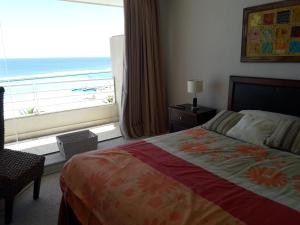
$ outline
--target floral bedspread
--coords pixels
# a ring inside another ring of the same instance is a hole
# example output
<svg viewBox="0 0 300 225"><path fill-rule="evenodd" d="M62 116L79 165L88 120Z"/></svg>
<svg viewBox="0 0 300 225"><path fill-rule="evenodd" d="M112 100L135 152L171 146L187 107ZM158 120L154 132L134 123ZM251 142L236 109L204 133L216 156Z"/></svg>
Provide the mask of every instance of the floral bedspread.
<svg viewBox="0 0 300 225"><path fill-rule="evenodd" d="M113 149L99 150L75 156L65 164L61 177L61 188L74 212L83 225L89 224L106 225L244 225L300 225L300 157L286 152L260 147L229 138L197 127L189 130L148 139L132 144L120 146Z"/></svg>

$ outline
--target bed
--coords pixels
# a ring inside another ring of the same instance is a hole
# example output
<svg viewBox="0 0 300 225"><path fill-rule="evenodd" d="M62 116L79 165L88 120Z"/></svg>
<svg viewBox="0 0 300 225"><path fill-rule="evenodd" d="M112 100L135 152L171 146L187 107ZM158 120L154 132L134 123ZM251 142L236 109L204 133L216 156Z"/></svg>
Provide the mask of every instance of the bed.
<svg viewBox="0 0 300 225"><path fill-rule="evenodd" d="M75 156L65 164L61 177L61 187L63 194L58 225L76 224L89 225L244 225L300 225L300 156L275 149L267 148L251 144L198 127L187 130L146 139L132 144L120 146L112 149L95 151ZM256 109L300 116L300 81L247 77L231 76L230 81L228 109L235 111L247 109Z"/></svg>

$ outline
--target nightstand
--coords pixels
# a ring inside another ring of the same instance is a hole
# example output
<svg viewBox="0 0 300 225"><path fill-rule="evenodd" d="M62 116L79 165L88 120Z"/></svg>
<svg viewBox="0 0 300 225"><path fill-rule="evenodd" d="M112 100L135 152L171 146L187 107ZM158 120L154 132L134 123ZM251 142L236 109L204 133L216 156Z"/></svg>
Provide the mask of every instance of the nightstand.
<svg viewBox="0 0 300 225"><path fill-rule="evenodd" d="M174 132L183 130L191 128L197 126L201 125L208 121L216 115L216 109L215 109L199 106L199 109L195 110L192 110L191 106L193 105L189 104L183 104L181 105L173 106L169 106L169 128L170 132Z"/></svg>

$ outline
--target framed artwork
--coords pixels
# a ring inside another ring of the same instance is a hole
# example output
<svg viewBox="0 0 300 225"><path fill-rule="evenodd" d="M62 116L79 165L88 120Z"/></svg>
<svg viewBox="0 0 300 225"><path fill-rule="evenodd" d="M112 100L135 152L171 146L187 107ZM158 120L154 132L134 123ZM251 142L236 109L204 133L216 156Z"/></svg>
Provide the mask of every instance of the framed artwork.
<svg viewBox="0 0 300 225"><path fill-rule="evenodd" d="M274 3L257 6L244 9L243 24L242 47L241 58L241 62L300 62L300 0L288 0Z"/></svg>

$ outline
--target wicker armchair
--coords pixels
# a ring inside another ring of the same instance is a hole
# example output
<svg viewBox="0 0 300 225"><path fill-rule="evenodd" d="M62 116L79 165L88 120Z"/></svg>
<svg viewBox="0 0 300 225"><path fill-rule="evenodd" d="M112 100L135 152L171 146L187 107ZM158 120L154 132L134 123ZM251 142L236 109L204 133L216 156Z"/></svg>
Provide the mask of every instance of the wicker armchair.
<svg viewBox="0 0 300 225"><path fill-rule="evenodd" d="M39 198L39 191L40 187L41 179L43 172L45 157L32 154L4 149L4 125L3 106L3 102L4 88L0 86L0 199L5 199L5 223L8 224L12 221L13 204L15 196L27 185L34 180L34 190L33 197L35 200Z"/></svg>

